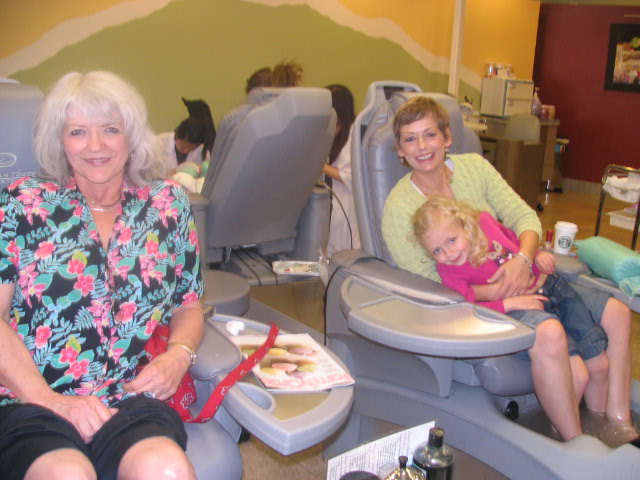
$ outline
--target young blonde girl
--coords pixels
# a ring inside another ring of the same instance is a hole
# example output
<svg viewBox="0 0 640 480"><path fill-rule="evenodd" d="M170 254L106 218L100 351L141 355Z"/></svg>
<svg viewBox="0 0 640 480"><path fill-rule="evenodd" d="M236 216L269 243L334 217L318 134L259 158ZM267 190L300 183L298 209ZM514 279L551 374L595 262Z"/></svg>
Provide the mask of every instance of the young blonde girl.
<svg viewBox="0 0 640 480"><path fill-rule="evenodd" d="M523 294L488 302L478 303L509 315L534 328L544 322L560 322L566 335L575 395L575 411L583 398L588 409L603 414L627 427L627 435L631 438L637 436L630 419L630 348L629 343L631 314L628 308L608 293L571 284L554 273L554 257L549 251L537 251L532 264L526 259L530 266L531 280L529 290ZM503 263L519 255L519 242L515 233L498 222L486 212L479 212L464 204L447 197L433 196L413 215L413 227L416 238L429 255L437 262L437 270L443 284L460 292L468 301L475 302L474 286L487 284L488 280ZM566 414L553 403L544 401L546 395L538 395L541 405L560 434L564 437Z"/></svg>

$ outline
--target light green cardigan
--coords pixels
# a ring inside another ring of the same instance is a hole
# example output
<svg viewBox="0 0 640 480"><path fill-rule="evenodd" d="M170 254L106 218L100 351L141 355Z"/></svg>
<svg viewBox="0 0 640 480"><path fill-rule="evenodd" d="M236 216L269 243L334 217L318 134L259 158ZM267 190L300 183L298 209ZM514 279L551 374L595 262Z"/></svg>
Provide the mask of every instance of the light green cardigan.
<svg viewBox="0 0 640 480"><path fill-rule="evenodd" d="M469 154L451 155L453 165L452 188L456 199L465 202L478 211L486 211L518 235L527 230L533 230L541 237L541 225L536 213L512 189L490 163L478 154ZM399 267L434 280L440 282L440 278L436 272L435 263L426 253L418 242L412 236L412 215L427 199L411 182L409 173L399 180L388 196L383 210L382 225L383 236L392 257Z"/></svg>

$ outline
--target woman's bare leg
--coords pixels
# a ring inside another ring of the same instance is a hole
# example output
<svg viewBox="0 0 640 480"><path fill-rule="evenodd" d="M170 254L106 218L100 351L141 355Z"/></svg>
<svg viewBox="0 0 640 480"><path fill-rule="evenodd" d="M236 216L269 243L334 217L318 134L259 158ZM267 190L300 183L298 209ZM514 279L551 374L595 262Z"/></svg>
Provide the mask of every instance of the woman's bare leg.
<svg viewBox="0 0 640 480"><path fill-rule="evenodd" d="M27 471L24 480L96 480L97 476L90 461L83 453L78 450L67 448L55 450L46 453L35 460Z"/></svg>
<svg viewBox="0 0 640 480"><path fill-rule="evenodd" d="M167 437L150 437L136 443L126 452L121 461L118 470L118 480L172 480L176 479L185 480L197 480L195 471L184 451L173 441Z"/></svg>
<svg viewBox="0 0 640 480"><path fill-rule="evenodd" d="M608 346L606 352L609 362L608 397L606 403L606 414L608 418L626 422L630 422L631 373L631 353L630 343L631 321L631 313L628 307L617 299L611 298L607 303L603 313L601 325L608 337Z"/></svg>
<svg viewBox="0 0 640 480"><path fill-rule="evenodd" d="M535 392L542 407L553 425L564 440L568 440L582 433L577 401L575 395L568 351L567 341L563 326L556 319L549 319L539 324L536 328L536 338L533 346L529 351L532 364L532 374Z"/></svg>

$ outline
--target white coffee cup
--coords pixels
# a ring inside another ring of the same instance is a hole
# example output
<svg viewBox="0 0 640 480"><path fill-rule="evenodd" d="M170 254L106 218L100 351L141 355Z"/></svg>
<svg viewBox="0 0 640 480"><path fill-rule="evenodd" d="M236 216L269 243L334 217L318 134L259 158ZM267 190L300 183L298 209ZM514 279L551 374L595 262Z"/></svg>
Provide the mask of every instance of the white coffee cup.
<svg viewBox="0 0 640 480"><path fill-rule="evenodd" d="M570 251L573 245L578 228L576 224L563 221L558 221L555 226L554 244L553 248L554 252L567 255Z"/></svg>

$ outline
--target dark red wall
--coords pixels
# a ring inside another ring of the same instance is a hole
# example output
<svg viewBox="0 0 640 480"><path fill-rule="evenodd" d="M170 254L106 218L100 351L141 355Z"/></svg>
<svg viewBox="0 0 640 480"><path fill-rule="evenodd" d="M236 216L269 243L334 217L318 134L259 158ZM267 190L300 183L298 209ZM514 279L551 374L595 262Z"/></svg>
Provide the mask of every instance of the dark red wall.
<svg viewBox="0 0 640 480"><path fill-rule="evenodd" d="M563 177L574 179L599 182L606 166L613 163L640 168L640 93L604 90L604 84L610 27L614 23L640 23L640 18L625 18L624 14L640 14L640 7L621 7L579 6L563 4L541 4L540 19L534 71L534 82L539 86L542 103L556 106L556 116L560 119L559 134L570 138L570 143L562 169Z"/></svg>

